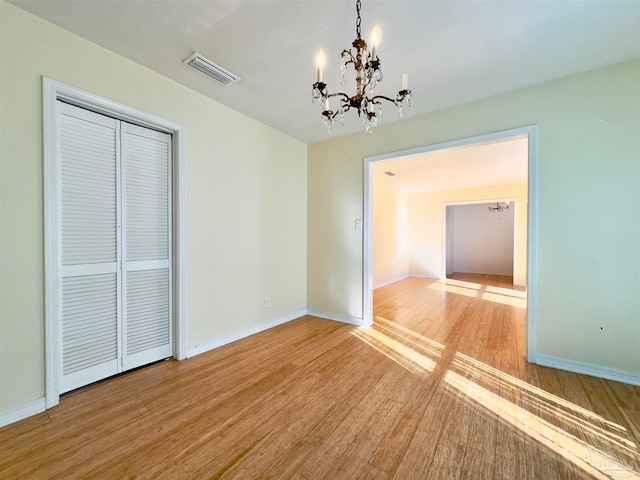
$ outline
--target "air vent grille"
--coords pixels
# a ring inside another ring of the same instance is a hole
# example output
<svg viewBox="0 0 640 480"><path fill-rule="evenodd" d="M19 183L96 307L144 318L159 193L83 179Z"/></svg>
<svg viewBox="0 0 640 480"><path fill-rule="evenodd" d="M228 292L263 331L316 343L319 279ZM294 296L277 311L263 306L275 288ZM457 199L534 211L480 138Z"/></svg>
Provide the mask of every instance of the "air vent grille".
<svg viewBox="0 0 640 480"><path fill-rule="evenodd" d="M191 67L224 85L224 86L228 86L240 80L240 77L236 76L200 54L195 52L182 62L182 63Z"/></svg>

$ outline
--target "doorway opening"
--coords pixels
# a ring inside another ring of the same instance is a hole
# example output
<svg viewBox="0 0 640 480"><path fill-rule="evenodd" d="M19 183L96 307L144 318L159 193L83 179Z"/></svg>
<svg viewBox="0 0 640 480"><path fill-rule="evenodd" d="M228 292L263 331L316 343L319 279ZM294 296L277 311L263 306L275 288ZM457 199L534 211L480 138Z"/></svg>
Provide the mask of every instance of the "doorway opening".
<svg viewBox="0 0 640 480"><path fill-rule="evenodd" d="M523 267L518 246L518 220L522 221L517 213L519 206L518 198L498 198L491 201L481 200L470 202L452 202L444 204L443 223L443 270L446 276L456 273L467 273L497 275L512 277L514 286L526 286L525 274L519 270Z"/></svg>
<svg viewBox="0 0 640 480"><path fill-rule="evenodd" d="M397 201L393 208L409 213L395 215L396 221L411 226L396 234L395 245L401 267L395 272L396 278L419 277L445 279L447 272L446 207L458 203L492 203L510 201L514 210L513 284L527 286L526 327L526 357L529 362L535 362L536 339L537 273L536 240L537 222L537 126L529 126L365 158L364 165L365 189L364 206L363 325L373 325L373 289L383 283L380 273L374 269L374 200L380 195L381 182L396 182ZM507 152L512 148L519 147L523 157L522 172L513 172L514 157ZM425 221L410 223L416 216L435 220L436 227L428 228ZM430 168L419 174L409 168L430 163ZM420 192L417 185L426 178L430 192ZM402 177L412 179L407 184L397 181ZM375 243L381 242L377 233ZM378 265L386 263L378 258Z"/></svg>

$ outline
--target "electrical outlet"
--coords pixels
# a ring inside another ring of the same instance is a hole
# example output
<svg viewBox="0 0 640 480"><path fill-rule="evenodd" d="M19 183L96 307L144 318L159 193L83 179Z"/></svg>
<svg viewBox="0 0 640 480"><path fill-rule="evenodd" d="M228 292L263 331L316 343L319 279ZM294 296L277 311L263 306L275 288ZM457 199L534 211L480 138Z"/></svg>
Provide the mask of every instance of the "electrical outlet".
<svg viewBox="0 0 640 480"><path fill-rule="evenodd" d="M271 306L271 299L269 297L265 297L264 302L264 308L270 308Z"/></svg>

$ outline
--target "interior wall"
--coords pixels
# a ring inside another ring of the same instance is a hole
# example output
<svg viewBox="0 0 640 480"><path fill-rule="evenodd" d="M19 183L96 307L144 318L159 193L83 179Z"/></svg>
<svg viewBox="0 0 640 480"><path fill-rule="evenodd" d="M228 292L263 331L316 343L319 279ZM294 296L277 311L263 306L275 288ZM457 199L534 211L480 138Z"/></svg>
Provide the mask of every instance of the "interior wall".
<svg viewBox="0 0 640 480"><path fill-rule="evenodd" d="M187 349L276 320L306 309L307 207L307 149L306 145L149 70L0 0L0 345L0 411L44 397L44 311L42 103L41 76L45 76L182 124L186 126L186 331ZM263 300L269 295L272 307L265 310Z"/></svg>
<svg viewBox="0 0 640 480"><path fill-rule="evenodd" d="M363 158L534 124L538 126L538 230L533 247L537 249L537 354L640 374L640 321L640 198L640 143L638 139L640 124L640 59L595 70L393 123L384 123L371 135L360 132L309 145L308 264L308 308L359 318L363 316L363 234L352 230L352 220L363 215ZM432 266L422 265L436 276L442 273ZM433 214L442 218L440 207ZM442 242L442 234L434 243Z"/></svg>
<svg viewBox="0 0 640 480"><path fill-rule="evenodd" d="M513 275L514 265L514 207L512 203L507 210L501 212L488 210L490 206L495 208L495 204L478 204L453 205L445 207L453 213L452 229L454 238L452 246L454 252L453 268L455 272L504 275Z"/></svg>
<svg viewBox="0 0 640 480"><path fill-rule="evenodd" d="M515 214L517 225L515 239L517 251L514 284L519 285L526 285L527 257L527 212L526 208L528 191L526 183L503 185L414 194L408 196L409 214L409 228L410 274L413 276L431 278L441 278L445 275L443 271L443 243L444 239L443 230L443 217L446 204L482 201L488 201L498 198L512 198L517 199L517 210Z"/></svg>
<svg viewBox="0 0 640 480"><path fill-rule="evenodd" d="M372 249L373 265L373 282L374 288L405 278L409 275L409 264L407 230L406 218L407 214L406 197L398 192L393 179L385 176L374 176L373 203L373 245Z"/></svg>

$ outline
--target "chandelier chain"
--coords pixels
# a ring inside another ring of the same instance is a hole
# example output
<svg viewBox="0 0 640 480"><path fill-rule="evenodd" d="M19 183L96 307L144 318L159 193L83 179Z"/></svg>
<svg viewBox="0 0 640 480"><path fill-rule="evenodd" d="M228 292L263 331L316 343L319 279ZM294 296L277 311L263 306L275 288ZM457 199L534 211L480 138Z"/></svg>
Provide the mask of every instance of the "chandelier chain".
<svg viewBox="0 0 640 480"><path fill-rule="evenodd" d="M361 8L361 0L357 0L356 5L357 14L356 27L357 38L360 39L361 37L361 16L360 12Z"/></svg>

